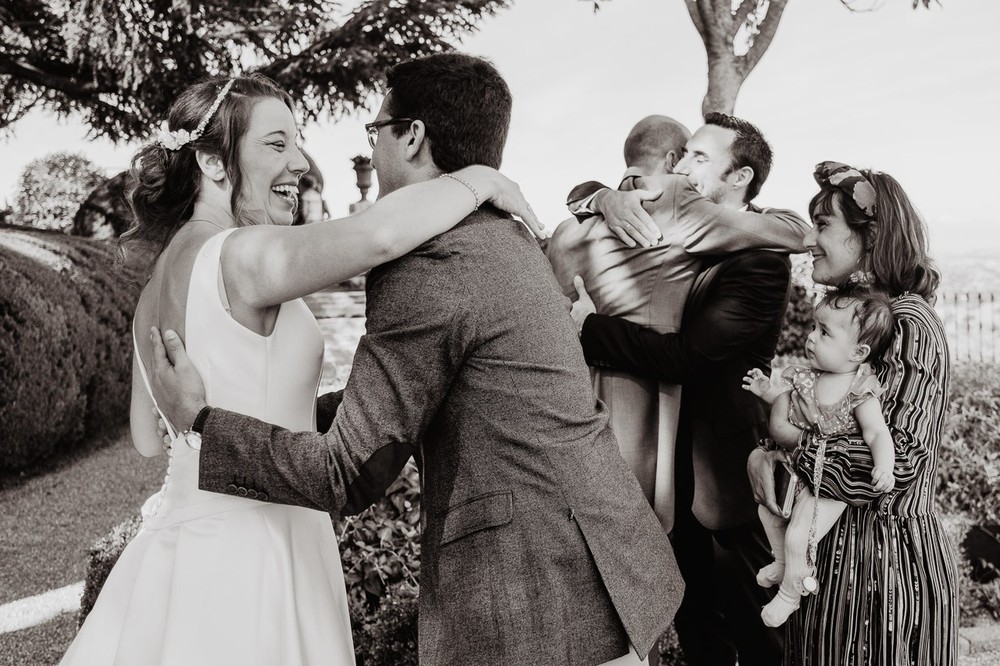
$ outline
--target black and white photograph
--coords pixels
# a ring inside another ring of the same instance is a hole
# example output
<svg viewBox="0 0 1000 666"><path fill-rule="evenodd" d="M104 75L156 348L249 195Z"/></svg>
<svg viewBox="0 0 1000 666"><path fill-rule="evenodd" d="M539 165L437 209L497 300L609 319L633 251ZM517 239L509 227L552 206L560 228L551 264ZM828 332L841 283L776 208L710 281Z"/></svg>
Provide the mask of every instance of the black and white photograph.
<svg viewBox="0 0 1000 666"><path fill-rule="evenodd" d="M4 0L0 6L0 666L1000 666L1000 229L990 213L1000 100L1000 4L993 0Z"/></svg>

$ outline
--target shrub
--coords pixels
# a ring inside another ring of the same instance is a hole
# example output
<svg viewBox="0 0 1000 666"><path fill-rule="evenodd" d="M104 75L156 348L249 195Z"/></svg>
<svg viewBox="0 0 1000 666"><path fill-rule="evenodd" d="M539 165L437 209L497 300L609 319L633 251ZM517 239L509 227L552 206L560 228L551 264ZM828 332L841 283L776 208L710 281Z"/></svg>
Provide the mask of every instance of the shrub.
<svg viewBox="0 0 1000 666"><path fill-rule="evenodd" d="M114 528L110 533L99 540L92 546L88 553L89 561L86 574L84 591L81 600L81 606L78 617L78 626L82 626L85 619L92 609L103 586L110 572L126 545L133 539L140 529L142 522L139 515L126 520Z"/></svg>
<svg viewBox="0 0 1000 666"><path fill-rule="evenodd" d="M113 269L114 248L103 243L72 238L59 233L4 226L0 231L0 378L0 472L20 469L80 443L85 436L127 420L131 381L131 321L139 290L119 280Z"/></svg>
<svg viewBox="0 0 1000 666"><path fill-rule="evenodd" d="M420 490L417 470L411 462L389 488L384 498L358 516L342 518L335 523L348 592L356 655L360 666L416 666L420 556L419 528L420 518Z"/></svg>
<svg viewBox="0 0 1000 666"><path fill-rule="evenodd" d="M96 165L82 155L67 153L56 153L32 161L25 168L19 180L16 206L19 223L41 229L52 229L69 232L73 224L74 215L93 189L105 180L105 175Z"/></svg>
<svg viewBox="0 0 1000 666"><path fill-rule="evenodd" d="M418 666L418 600L417 589L403 586L392 587L373 613L366 611L361 604L350 602L350 612L354 645L358 666Z"/></svg>
<svg viewBox="0 0 1000 666"><path fill-rule="evenodd" d="M415 467L411 462L389 488L384 498L357 516L343 517L335 523L346 581L353 601L373 614L389 590L398 587L419 588L420 548L419 538L420 500L419 478Z"/></svg>
<svg viewBox="0 0 1000 666"><path fill-rule="evenodd" d="M657 643L657 647L659 654L658 666L687 666L688 663L683 656L683 652L679 644L677 634L672 623L667 631L662 634Z"/></svg>
<svg viewBox="0 0 1000 666"><path fill-rule="evenodd" d="M812 329L813 305L824 288L815 284L811 279L812 261L810 254L800 254L791 256L791 289L788 303L775 353L779 357L803 357L807 337Z"/></svg>
<svg viewBox="0 0 1000 666"><path fill-rule="evenodd" d="M781 357L789 356L794 357L803 357L807 337L812 329L813 321L813 312L812 299L805 287L792 282L789 302L783 320L780 334L774 355Z"/></svg>
<svg viewBox="0 0 1000 666"><path fill-rule="evenodd" d="M945 513L966 515L975 525L1000 525L1000 503L997 490L1000 486L1000 366L983 364L961 364L953 368L950 402L945 422L943 444L941 450L936 493L938 504Z"/></svg>
<svg viewBox="0 0 1000 666"><path fill-rule="evenodd" d="M963 364L953 367L951 391L940 455L936 492L936 500L949 524L960 526L951 531L953 540L962 550L960 561L960 607L963 626L975 622L977 618L990 617L1000 620L1000 582L998 578L997 543L1000 521L1000 407L1000 366L981 364Z"/></svg>

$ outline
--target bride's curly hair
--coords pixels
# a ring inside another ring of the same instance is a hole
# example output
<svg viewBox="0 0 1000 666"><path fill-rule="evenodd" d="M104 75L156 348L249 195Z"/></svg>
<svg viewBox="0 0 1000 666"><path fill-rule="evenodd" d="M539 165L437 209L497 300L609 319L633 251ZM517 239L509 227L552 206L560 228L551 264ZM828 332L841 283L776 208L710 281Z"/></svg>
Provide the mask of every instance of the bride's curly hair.
<svg viewBox="0 0 1000 666"><path fill-rule="evenodd" d="M196 150L220 156L232 186L231 207L238 226L250 223L244 214L241 195L243 178L239 166L239 144L249 125L253 105L262 98L277 98L294 111L291 97L272 80L260 74L235 77L230 89L200 136L176 150L169 150L156 141L142 147L132 159L126 195L134 217L131 227L120 237L116 259L119 269L126 278L143 284L148 280L157 259L174 235L191 217L200 187L202 174L195 157ZM215 102L220 91L230 79L225 77L211 77L200 81L185 89L169 108L168 129L173 132L180 130L194 131Z"/></svg>

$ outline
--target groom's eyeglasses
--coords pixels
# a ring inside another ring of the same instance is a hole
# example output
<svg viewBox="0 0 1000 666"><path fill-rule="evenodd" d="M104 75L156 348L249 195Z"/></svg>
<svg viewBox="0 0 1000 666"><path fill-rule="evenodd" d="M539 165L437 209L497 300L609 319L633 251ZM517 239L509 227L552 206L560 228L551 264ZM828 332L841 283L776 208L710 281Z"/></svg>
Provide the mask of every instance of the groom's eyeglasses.
<svg viewBox="0 0 1000 666"><path fill-rule="evenodd" d="M409 123L413 122L413 119L407 118L400 118L396 119L389 119L367 123L365 128L370 146L374 151L379 133L379 128L396 124Z"/></svg>

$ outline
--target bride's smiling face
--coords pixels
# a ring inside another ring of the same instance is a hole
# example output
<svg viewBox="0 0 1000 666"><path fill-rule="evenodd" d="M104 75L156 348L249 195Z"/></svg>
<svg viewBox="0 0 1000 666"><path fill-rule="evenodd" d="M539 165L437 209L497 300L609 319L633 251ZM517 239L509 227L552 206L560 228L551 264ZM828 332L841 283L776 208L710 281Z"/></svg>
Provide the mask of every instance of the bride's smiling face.
<svg viewBox="0 0 1000 666"><path fill-rule="evenodd" d="M295 120L291 111L281 100L274 98L265 98L256 102L252 109L247 131L240 140L239 151L239 166L242 177L242 204L246 213L258 223L269 223L283 225L291 225L298 202L298 178L310 168L308 162L297 144L298 135Z"/></svg>

